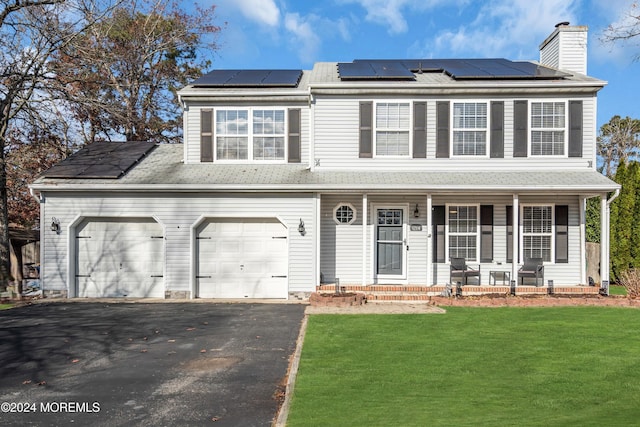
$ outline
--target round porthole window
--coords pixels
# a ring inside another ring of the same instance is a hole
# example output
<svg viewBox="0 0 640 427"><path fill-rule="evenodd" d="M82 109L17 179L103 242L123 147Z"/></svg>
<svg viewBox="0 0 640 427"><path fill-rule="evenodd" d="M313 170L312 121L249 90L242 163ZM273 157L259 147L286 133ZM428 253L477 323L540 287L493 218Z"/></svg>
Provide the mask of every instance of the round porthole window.
<svg viewBox="0 0 640 427"><path fill-rule="evenodd" d="M334 210L334 219L337 224L351 224L355 221L356 217L356 212L354 207L350 204L346 203L338 204Z"/></svg>

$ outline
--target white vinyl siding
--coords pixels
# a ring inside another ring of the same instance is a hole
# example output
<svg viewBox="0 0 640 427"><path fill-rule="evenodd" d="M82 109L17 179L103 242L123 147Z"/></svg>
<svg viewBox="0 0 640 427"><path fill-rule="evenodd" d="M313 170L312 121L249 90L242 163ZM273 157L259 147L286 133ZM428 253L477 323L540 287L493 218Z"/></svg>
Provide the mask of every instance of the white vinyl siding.
<svg viewBox="0 0 640 427"><path fill-rule="evenodd" d="M326 283L334 283L336 278L343 284L354 283L360 283L362 279L362 197L358 195L330 195L321 197L321 239L320 270ZM356 219L351 224L337 224L334 218L335 207L347 205L354 207Z"/></svg>
<svg viewBox="0 0 640 427"><path fill-rule="evenodd" d="M42 271L43 286L47 289L67 290L67 256L68 246L67 231L70 223L77 219L77 212L89 217L129 218L134 217L154 218L165 229L165 285L169 291L190 291L191 261L191 227L202 217L226 217L251 218L278 217L288 228L289 261L288 282L289 292L299 291L312 292L314 280L313 256L315 249L314 241L316 234L314 227L314 201L311 195L270 194L238 196L211 193L198 195L182 194L125 194L99 197L94 194L59 193L46 195L47 200L41 213L49 218L53 216L59 219L62 227L62 233L43 232L44 254ZM301 218L305 222L306 233L303 237L297 229Z"/></svg>
<svg viewBox="0 0 640 427"><path fill-rule="evenodd" d="M375 104L375 138L376 156L409 156L410 151L409 147L410 134L409 130L410 122L410 112L411 108L409 103L386 103L380 102Z"/></svg>
<svg viewBox="0 0 640 427"><path fill-rule="evenodd" d="M415 159L408 156L374 156L374 158L360 158L358 141L359 123L359 99L336 96L318 96L313 107L315 118L313 139L315 143L313 165L318 170L329 169L368 170L375 168L383 168L388 171L421 171L425 170L450 172L454 170L468 171L486 170L519 171L523 169L536 170L582 170L589 165L586 161L592 161L591 166L595 169L595 158L593 151L596 136L595 99L592 95L570 97L570 100L583 100L583 157L568 157L566 153L562 156L545 156L513 157L514 141L514 97L494 97L476 100L474 102L504 101L504 158L488 158L490 140L487 144L487 156L456 156L446 159L436 158L436 102L444 98L421 99L416 97L411 100L427 102L426 145L427 153L425 158ZM556 97L546 98L538 96L529 102L555 102L560 100ZM384 101L384 97L373 102ZM395 103L395 98L388 101Z"/></svg>
<svg viewBox="0 0 640 427"><path fill-rule="evenodd" d="M452 110L452 152L454 156L485 156L487 152L488 111L486 102L454 102Z"/></svg>

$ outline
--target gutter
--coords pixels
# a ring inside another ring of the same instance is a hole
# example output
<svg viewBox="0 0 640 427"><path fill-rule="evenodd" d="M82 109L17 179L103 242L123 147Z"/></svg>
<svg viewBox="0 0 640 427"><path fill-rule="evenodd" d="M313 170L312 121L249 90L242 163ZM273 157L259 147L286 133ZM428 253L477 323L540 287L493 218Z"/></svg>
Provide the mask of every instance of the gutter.
<svg viewBox="0 0 640 427"><path fill-rule="evenodd" d="M433 191L459 193L468 193L470 189L469 185L436 185L432 186L416 185L403 185L400 190L397 184L384 185L368 184L280 184L262 185L232 184L212 185L190 184L179 185L173 184L111 184L98 183L94 184L75 185L63 184L31 184L31 191L89 192L93 191L106 192L110 191L127 192L237 192L245 193L264 192L300 193L322 191L329 192L368 191L396 193L402 192L419 193ZM472 190L477 193L511 192L515 191L532 193L539 192L559 191L564 193L569 192L592 192L611 191L611 187L570 187L558 185L542 186L517 186L494 185L490 186L476 187ZM616 197L619 192L616 188Z"/></svg>

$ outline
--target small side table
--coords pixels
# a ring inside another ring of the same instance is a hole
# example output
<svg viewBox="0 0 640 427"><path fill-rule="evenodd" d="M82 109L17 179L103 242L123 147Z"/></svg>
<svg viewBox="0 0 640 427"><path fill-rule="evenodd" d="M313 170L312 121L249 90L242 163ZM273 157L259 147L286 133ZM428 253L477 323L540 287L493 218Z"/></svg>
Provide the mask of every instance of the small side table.
<svg viewBox="0 0 640 427"><path fill-rule="evenodd" d="M491 270L489 274L489 285L497 286L496 285L497 280L501 280L502 282L502 286L504 286L508 284L510 284L510 272L508 271L495 271ZM493 279L493 284L492 282Z"/></svg>

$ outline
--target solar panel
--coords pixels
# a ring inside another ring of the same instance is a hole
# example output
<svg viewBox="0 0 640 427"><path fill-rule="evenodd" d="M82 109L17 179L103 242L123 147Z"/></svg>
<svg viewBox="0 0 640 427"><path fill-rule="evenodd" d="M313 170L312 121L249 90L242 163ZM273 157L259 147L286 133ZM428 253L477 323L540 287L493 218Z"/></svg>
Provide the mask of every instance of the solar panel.
<svg viewBox="0 0 640 427"><path fill-rule="evenodd" d="M195 80L193 83L194 86L210 86L223 85L241 70L215 70L208 73Z"/></svg>
<svg viewBox="0 0 640 427"><path fill-rule="evenodd" d="M428 59L382 60L355 60L351 63L338 63L339 77L343 80L412 79L415 73L438 72L444 72L456 80L472 79L477 80L500 79L555 79L570 76L568 74L530 62L515 62L501 58L475 58L471 59Z"/></svg>
<svg viewBox="0 0 640 427"><path fill-rule="evenodd" d="M124 175L151 151L156 147L154 143L137 141L129 142L95 142L83 148L43 173L42 176L49 178L94 179L104 178L109 179L117 179Z"/></svg>
<svg viewBox="0 0 640 427"><path fill-rule="evenodd" d="M537 78L552 79L562 78L570 76L570 74L560 71L538 64L530 62L524 61L516 61L509 64L514 68L521 70L526 73L536 76Z"/></svg>
<svg viewBox="0 0 640 427"><path fill-rule="evenodd" d="M272 69L264 69L260 70L215 70L202 76L193 82L193 87L297 87L298 84L303 74L303 70Z"/></svg>
<svg viewBox="0 0 640 427"><path fill-rule="evenodd" d="M338 71L341 79L346 79L355 80L359 79L368 80L372 79L379 80L405 80L409 79L413 80L415 76L401 61L381 60L361 60L350 63L338 63Z"/></svg>
<svg viewBox="0 0 640 427"><path fill-rule="evenodd" d="M303 73L302 70L272 70L266 77L263 81L263 85L282 86L297 86L301 77Z"/></svg>

